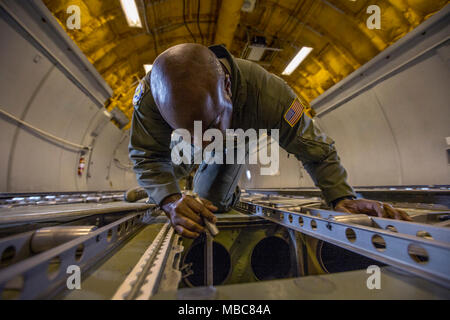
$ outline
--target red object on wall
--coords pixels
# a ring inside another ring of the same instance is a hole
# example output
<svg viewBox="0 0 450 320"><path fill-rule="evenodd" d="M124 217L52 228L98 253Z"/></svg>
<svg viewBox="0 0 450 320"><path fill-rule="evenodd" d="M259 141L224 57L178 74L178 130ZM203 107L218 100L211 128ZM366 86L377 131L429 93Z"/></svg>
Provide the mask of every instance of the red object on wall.
<svg viewBox="0 0 450 320"><path fill-rule="evenodd" d="M85 166L85 160L84 156L81 156L79 160L78 169L78 175L81 176L82 176Z"/></svg>

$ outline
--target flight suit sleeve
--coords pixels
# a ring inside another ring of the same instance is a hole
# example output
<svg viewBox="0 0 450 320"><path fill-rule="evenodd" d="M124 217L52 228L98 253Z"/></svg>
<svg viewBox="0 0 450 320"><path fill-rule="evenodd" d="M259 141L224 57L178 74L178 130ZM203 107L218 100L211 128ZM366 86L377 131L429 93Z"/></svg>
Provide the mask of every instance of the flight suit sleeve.
<svg viewBox="0 0 450 320"><path fill-rule="evenodd" d="M267 128L279 128L279 145L288 152L294 154L303 164L316 186L320 188L327 203L331 205L333 201L343 197L355 197L353 189L347 182L347 173L341 164L334 145L334 141L328 137L317 128L311 118L302 111L297 115L301 103L296 94L284 80L256 66L253 71L257 74L255 78L258 86L259 97L257 103L260 116L260 123ZM290 110L297 100L297 108L291 111Z"/></svg>
<svg viewBox="0 0 450 320"><path fill-rule="evenodd" d="M134 105L134 111L132 121L129 148L129 155L134 165L134 169L139 185L143 187L149 196L150 200L156 204L160 204L163 199L172 194L179 193L180 189L171 159L170 148L171 136L172 130L159 113L155 104L150 90L148 89L138 100Z"/></svg>

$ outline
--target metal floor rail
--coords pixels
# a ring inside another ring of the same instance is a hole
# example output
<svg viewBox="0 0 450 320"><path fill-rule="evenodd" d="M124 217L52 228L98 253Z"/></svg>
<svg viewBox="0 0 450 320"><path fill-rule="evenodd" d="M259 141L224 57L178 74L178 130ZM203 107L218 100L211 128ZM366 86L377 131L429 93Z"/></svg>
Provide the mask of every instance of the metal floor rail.
<svg viewBox="0 0 450 320"><path fill-rule="evenodd" d="M255 204L250 202L241 201L238 205L239 209L300 232L368 257L386 264L394 266L450 289L450 229L441 227L435 227L425 224L373 217L365 215L357 215L304 207L302 213L289 211Z"/></svg>
<svg viewBox="0 0 450 320"><path fill-rule="evenodd" d="M113 296L112 300L147 300L159 290L162 284L166 283L163 287L167 290L176 290L181 279L181 272L178 270L179 266L179 258L174 263L175 256L183 251L183 246L178 243L181 236L175 234L169 222L166 222L152 243L144 253L139 261ZM175 263L176 267L172 268Z"/></svg>
<svg viewBox="0 0 450 320"><path fill-rule="evenodd" d="M408 272L435 283L445 288L450 289L450 229L426 224L409 222L330 211L308 207L301 207L300 212L290 211L285 208L275 208L242 200L238 205L238 210L251 214L238 216L241 221L258 220L264 223L272 222L330 243ZM90 268L134 234L150 217L150 209L141 208L123 218L98 229L85 236L80 237L59 246L13 264L0 271L0 297L5 298L13 297L23 299L48 298L53 296L65 286L68 275L65 271L69 265L78 265L83 271ZM179 268L179 254L183 249L169 224L165 225L124 282L117 290L114 299L148 299L158 292L160 288L177 290L181 275ZM5 248L12 244L17 250L28 245L27 237L18 235L5 240L12 242L0 244ZM219 227L226 228L228 219L224 214ZM54 271L51 267L56 258L59 267Z"/></svg>
<svg viewBox="0 0 450 320"><path fill-rule="evenodd" d="M125 212L126 216L95 230L87 234L48 250L13 263L0 270L0 299L35 299L50 298L66 287L67 280L69 275L66 271L71 266L78 266L83 273L105 257L132 236L151 220L151 210L155 206L146 205L140 208L135 208L134 212ZM32 232L28 232L0 240L0 250L3 254L12 248L17 256L22 252L29 250Z"/></svg>

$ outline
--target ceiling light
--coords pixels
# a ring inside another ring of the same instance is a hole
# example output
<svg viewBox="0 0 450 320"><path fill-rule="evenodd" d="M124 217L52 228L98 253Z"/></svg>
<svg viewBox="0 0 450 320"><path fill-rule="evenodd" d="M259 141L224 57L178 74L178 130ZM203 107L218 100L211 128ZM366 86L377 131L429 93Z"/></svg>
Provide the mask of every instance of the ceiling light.
<svg viewBox="0 0 450 320"><path fill-rule="evenodd" d="M243 4L241 8L242 11L247 12L253 12L254 8L255 8L256 0L244 0Z"/></svg>
<svg viewBox="0 0 450 320"><path fill-rule="evenodd" d="M253 61L260 61L266 49L265 47L251 46L249 46L250 49L248 54L247 59Z"/></svg>
<svg viewBox="0 0 450 320"><path fill-rule="evenodd" d="M122 7L122 8L124 12L129 26L132 27L137 27L142 28L142 25L138 10L136 5L135 0L120 0Z"/></svg>
<svg viewBox="0 0 450 320"><path fill-rule="evenodd" d="M313 49L314 48L308 47L302 47L302 48L296 55L288 65L282 73L282 75L290 75L300 64L309 54Z"/></svg>
<svg viewBox="0 0 450 320"><path fill-rule="evenodd" d="M144 67L146 74L152 70L152 64L144 64Z"/></svg>

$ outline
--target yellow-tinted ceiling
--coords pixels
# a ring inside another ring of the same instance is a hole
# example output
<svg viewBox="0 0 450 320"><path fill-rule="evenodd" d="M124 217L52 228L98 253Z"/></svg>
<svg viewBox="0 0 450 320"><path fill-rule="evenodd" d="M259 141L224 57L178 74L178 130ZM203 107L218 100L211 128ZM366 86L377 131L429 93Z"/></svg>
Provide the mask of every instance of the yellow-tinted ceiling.
<svg viewBox="0 0 450 320"><path fill-rule="evenodd" d="M309 102L382 51L446 5L449 1L443 0L256 0L254 9L250 12L240 11L243 0L136 0L144 28L129 28L125 18L119 0L43 0L49 9L114 91L114 95L107 105L108 109L119 107L130 119L132 114L132 98L137 82L145 73L143 64L151 64L157 55L173 45L188 42L195 42L205 44L224 43L235 56L240 57L249 36L264 36L269 46L282 49L261 65L278 76L302 46L313 47L313 51L299 67L289 76L282 76L304 100ZM78 5L81 10L81 30L70 30L66 28L67 8L71 5ZM369 5L377 5L381 11L381 29L367 29L366 22L370 15L366 11Z"/></svg>

